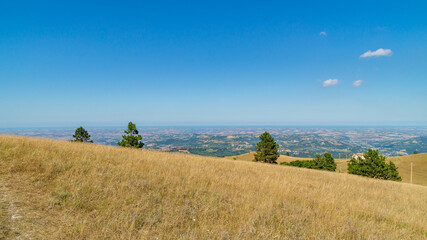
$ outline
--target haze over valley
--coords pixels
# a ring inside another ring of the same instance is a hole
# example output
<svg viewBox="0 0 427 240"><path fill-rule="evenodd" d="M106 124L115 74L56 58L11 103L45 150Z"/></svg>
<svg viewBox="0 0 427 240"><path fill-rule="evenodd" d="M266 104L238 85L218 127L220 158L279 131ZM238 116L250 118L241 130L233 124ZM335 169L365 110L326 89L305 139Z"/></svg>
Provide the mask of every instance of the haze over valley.
<svg viewBox="0 0 427 240"><path fill-rule="evenodd" d="M427 127L270 127L202 127L149 127L139 128L146 148L170 152L183 152L207 156L233 156L254 151L258 136L265 131L269 131L280 145L279 152L284 156L287 152L292 156L307 158L320 153L329 152L336 158L350 158L352 154L366 151L370 148L377 149L386 156L395 156L412 154L414 151L427 152ZM32 128L28 129L0 129L1 133L66 140L71 140L75 128L49 128L37 129ZM123 134L123 129L115 127L107 128L87 128L96 144L100 144L117 146L118 142Z"/></svg>

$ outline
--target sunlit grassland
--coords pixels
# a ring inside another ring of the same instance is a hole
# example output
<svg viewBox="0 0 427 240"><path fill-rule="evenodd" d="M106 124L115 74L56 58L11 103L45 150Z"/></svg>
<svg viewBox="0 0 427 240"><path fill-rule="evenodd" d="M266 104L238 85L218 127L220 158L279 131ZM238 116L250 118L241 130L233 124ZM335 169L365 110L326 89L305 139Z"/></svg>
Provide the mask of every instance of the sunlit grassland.
<svg viewBox="0 0 427 240"><path fill-rule="evenodd" d="M387 161L393 161L398 168L399 173L402 178L402 182L410 183L410 165L412 161L414 165L413 168L413 184L417 184L427 186L427 153L421 153L417 154L395 157L391 157L387 158ZM350 159L335 159L337 165L336 172L341 173L347 173L347 164ZM228 159L247 161L254 161L254 153L252 152L236 156L226 157ZM289 162L297 160L310 160L313 158L301 158L281 155L277 161L278 163L285 162Z"/></svg>
<svg viewBox="0 0 427 240"><path fill-rule="evenodd" d="M0 179L8 184L8 190L18 192L16 198L32 195L33 201L23 201L21 214L23 219L27 218L25 208L32 212L31 221L23 221L19 224L32 224L30 235L35 239L147 239L151 238L168 239L308 239L425 239L427 235L427 187L389 181L376 180L352 175L244 161L176 153L170 153L87 144L3 135L0 139ZM8 221L9 228L13 228L13 222Z"/></svg>
<svg viewBox="0 0 427 240"><path fill-rule="evenodd" d="M427 153L423 153L419 154L416 154L404 156L396 157L392 157L388 159L393 161L399 169L398 168L399 173L402 177L403 182L410 182L411 162L413 163L413 183L422 185L427 186Z"/></svg>

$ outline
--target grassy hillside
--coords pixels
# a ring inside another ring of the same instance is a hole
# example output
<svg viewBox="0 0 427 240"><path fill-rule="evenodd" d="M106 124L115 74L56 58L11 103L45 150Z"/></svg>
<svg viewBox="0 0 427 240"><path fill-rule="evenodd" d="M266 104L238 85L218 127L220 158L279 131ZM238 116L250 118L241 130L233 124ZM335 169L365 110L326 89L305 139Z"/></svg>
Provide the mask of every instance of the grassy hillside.
<svg viewBox="0 0 427 240"><path fill-rule="evenodd" d="M398 170L404 182L410 182L410 165L412 160L414 165L413 168L413 184L418 184L422 185L427 186L427 153L423 153L419 154L397 157L392 157L388 159L393 161L399 169Z"/></svg>
<svg viewBox="0 0 427 240"><path fill-rule="evenodd" d="M234 160L249 161L253 161L254 159L254 152L249 152L251 153L247 153L235 156L225 157L225 158ZM276 161L279 163L284 162L288 162L298 160L306 160L306 158L293 157L284 155L280 155L279 159Z"/></svg>
<svg viewBox="0 0 427 240"><path fill-rule="evenodd" d="M423 153L421 154L411 155L396 157L390 157L386 159L394 162L398 168L399 173L402 178L402 182L410 183L410 165L412 160L414 165L413 170L413 184L417 184L427 186L427 153ZM347 172L347 160L343 161L337 160L337 172Z"/></svg>
<svg viewBox="0 0 427 240"><path fill-rule="evenodd" d="M394 162L398 168L399 173L402 177L402 181L409 183L410 181L410 166L411 160L414 164L413 171L413 184L418 184L422 185L427 186L427 153L422 153L420 154L411 155L396 157L391 157L386 159ZM349 159L334 159L337 163L337 167L336 171L340 173L347 173L347 163ZM228 159L240 160L245 161L253 161L254 157L254 152L248 153L231 157L225 157ZM298 160L312 160L309 158L303 158L284 156L281 155L277 161L279 163L284 162L288 162Z"/></svg>
<svg viewBox="0 0 427 240"><path fill-rule="evenodd" d="M174 153L169 153L48 140L2 135L0 139L0 207L0 238L21 236L34 239L153 239L280 239L286 238L307 239L319 238L324 239L425 239L427 235L427 187L387 181L375 180L357 176L290 167Z"/></svg>
<svg viewBox="0 0 427 240"><path fill-rule="evenodd" d="M249 152L251 153L247 153L235 156L225 157L225 158L234 160L249 161L253 161L254 159L254 152ZM276 160L279 164L283 162L289 162L299 160L312 160L312 158L308 158L294 157L284 155L280 155L280 157ZM335 160L337 164L337 172L343 173L342 172L347 172L347 163L348 159L335 159Z"/></svg>

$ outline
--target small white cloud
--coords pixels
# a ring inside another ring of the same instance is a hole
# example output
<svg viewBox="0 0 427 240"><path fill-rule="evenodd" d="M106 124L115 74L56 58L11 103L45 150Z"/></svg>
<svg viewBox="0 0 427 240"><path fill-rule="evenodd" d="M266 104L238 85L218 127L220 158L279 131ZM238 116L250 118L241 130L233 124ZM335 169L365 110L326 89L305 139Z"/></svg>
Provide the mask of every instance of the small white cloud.
<svg viewBox="0 0 427 240"><path fill-rule="evenodd" d="M353 84L353 87L358 87L362 84L363 80L355 80L357 81L353 82L352 86Z"/></svg>
<svg viewBox="0 0 427 240"><path fill-rule="evenodd" d="M380 48L375 51L372 51L370 50L364 53L360 56L361 58L374 57L387 56L391 56L392 54L392 50L390 49L386 49Z"/></svg>
<svg viewBox="0 0 427 240"><path fill-rule="evenodd" d="M318 34L322 36L327 36L327 33L324 31L323 31Z"/></svg>
<svg viewBox="0 0 427 240"><path fill-rule="evenodd" d="M325 80L322 85L325 87L330 86L337 85L339 81L338 79L327 79L329 80Z"/></svg>

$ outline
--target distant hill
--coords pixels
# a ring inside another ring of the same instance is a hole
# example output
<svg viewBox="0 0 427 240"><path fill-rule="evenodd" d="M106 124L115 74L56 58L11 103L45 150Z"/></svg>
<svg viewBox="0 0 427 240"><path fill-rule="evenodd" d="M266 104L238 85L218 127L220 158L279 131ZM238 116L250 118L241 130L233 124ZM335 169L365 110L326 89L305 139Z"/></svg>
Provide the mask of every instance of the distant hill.
<svg viewBox="0 0 427 240"><path fill-rule="evenodd" d="M179 153L167 153L150 150L130 149L92 144L0 135L0 239L311 239L425 239L427 231L427 187L397 182L378 180L352 175L245 161L241 161Z"/></svg>
<svg viewBox="0 0 427 240"><path fill-rule="evenodd" d="M414 164L413 171L413 184L418 184L422 185L427 186L427 153L421 153L419 154L402 156L398 157L392 157L386 158L390 161L393 161L396 165L401 176L403 182L410 183L410 166L411 160ZM347 163L350 159L334 159L337 163L337 172L342 173L347 173ZM227 159L231 159L245 161L254 161L254 152L250 152L252 153L248 153L236 156L226 157ZM277 161L279 163L284 162L288 162L298 160L310 160L313 158L302 158L286 156L281 155Z"/></svg>
<svg viewBox="0 0 427 240"><path fill-rule="evenodd" d="M420 153L427 153L427 136L423 136L421 137L412 138L405 140L385 141L377 143L375 147L381 149L381 152L385 153L394 151L395 152L398 150L401 154L405 155L406 154L411 154L415 151L418 151Z"/></svg>

